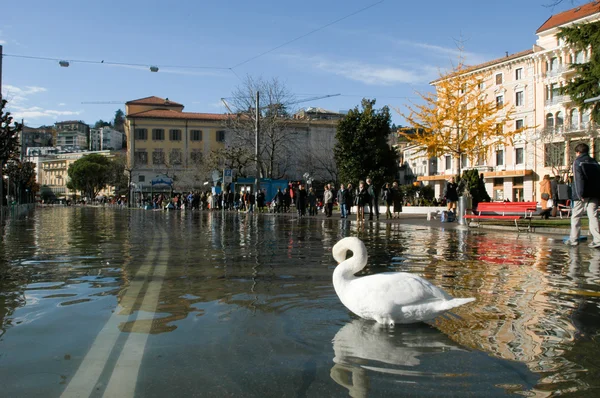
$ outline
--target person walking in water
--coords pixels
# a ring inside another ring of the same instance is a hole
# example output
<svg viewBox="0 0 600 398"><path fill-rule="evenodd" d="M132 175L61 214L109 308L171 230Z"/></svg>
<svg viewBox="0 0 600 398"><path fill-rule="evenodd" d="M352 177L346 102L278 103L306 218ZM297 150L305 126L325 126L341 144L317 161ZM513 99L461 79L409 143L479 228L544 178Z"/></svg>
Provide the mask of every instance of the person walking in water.
<svg viewBox="0 0 600 398"><path fill-rule="evenodd" d="M598 218L596 213L600 196L600 166L596 160L589 156L589 148L587 144L581 143L575 147L576 155L572 168L573 176L572 198L573 202L573 207L571 217L571 230L569 239L565 243L572 246L578 245L581 228L581 218L586 211L589 222L589 231L593 239L589 246L593 248L600 248L600 231Z"/></svg>

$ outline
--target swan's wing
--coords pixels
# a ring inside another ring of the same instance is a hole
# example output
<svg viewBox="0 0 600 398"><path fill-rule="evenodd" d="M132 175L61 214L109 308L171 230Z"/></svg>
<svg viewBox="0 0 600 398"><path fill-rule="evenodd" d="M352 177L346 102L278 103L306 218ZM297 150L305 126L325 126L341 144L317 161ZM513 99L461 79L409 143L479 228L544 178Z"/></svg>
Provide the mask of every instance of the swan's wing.
<svg viewBox="0 0 600 398"><path fill-rule="evenodd" d="M428 281L416 275L405 273L382 273L359 278L351 282L352 289L355 294L355 298L360 302L383 305L401 306L418 304L434 300L449 300L453 298L448 294Z"/></svg>

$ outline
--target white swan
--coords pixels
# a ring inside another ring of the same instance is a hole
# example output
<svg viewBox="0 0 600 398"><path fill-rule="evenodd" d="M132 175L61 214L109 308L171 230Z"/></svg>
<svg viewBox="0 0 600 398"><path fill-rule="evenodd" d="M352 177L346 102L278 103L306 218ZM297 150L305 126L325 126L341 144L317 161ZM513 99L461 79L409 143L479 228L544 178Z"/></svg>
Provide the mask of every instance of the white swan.
<svg viewBox="0 0 600 398"><path fill-rule="evenodd" d="M353 275L363 269L367 262L367 253L365 245L360 239L353 237L346 237L335 244L332 250L333 257L339 264L335 269L333 275L333 285L338 296L344 305L358 316L392 326L396 323L405 324L431 320L449 309L474 301L476 298L453 298L441 289L420 277L409 273L397 272L390 272L360 277ZM353 257L346 259L347 251L352 251Z"/></svg>

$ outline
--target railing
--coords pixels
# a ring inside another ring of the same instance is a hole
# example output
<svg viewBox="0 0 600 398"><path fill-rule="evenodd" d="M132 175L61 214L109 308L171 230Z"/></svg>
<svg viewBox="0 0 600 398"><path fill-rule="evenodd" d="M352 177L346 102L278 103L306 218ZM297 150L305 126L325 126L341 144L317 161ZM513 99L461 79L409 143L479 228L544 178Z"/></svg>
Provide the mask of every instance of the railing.
<svg viewBox="0 0 600 398"><path fill-rule="evenodd" d="M557 76L569 71L570 69L570 65L561 65L559 66L546 72L545 77L552 77Z"/></svg>
<svg viewBox="0 0 600 398"><path fill-rule="evenodd" d="M557 95L552 98L545 101L545 106L549 106L558 105L563 103L567 103L571 101L570 97L567 95Z"/></svg>

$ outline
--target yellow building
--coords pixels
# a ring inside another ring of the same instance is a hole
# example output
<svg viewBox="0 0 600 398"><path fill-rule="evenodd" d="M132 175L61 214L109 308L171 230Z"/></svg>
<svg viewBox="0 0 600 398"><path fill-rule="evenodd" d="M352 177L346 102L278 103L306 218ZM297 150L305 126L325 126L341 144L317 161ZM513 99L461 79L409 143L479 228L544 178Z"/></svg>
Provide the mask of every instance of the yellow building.
<svg viewBox="0 0 600 398"><path fill-rule="evenodd" d="M38 174L38 182L42 185L48 186L58 199L62 197L70 198L74 195L78 195L82 193L78 191L72 191L67 188L67 182L69 181L68 172L69 166L86 155L93 154L100 154L109 157L114 157L114 153L107 151L82 152L66 153L58 154L40 159L37 165L40 171ZM114 187L108 187L99 193L102 195L111 196L114 192Z"/></svg>
<svg viewBox="0 0 600 398"><path fill-rule="evenodd" d="M187 170L194 169L193 165L197 165L214 149L221 148L225 145L226 135L224 123L230 115L224 114L199 113L183 112L184 105L162 98L153 96L126 102L126 117L125 132L127 139L128 166L132 170L131 177L136 191L149 191L153 188L151 181L155 181L154 190L165 189L165 184L156 184L157 180L166 181L172 181L173 176L181 174Z"/></svg>

